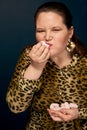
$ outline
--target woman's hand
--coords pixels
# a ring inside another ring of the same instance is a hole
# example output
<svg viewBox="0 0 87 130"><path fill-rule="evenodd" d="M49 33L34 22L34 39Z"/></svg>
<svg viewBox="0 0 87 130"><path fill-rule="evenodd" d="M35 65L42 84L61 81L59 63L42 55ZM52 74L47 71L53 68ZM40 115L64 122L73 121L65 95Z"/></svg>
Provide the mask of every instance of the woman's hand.
<svg viewBox="0 0 87 130"><path fill-rule="evenodd" d="M49 60L50 54L49 47L43 44L43 42L39 42L38 44L34 45L29 54L29 58L30 56L32 63L31 61L31 65L33 65L36 69L36 67L39 68L45 66L45 63L46 65L48 58Z"/></svg>
<svg viewBox="0 0 87 130"><path fill-rule="evenodd" d="M40 42L38 43L32 47L31 52L30 50L29 56L31 60L31 63L26 70L24 74L24 78L31 80L36 80L40 78L38 77L40 77L45 66L50 56L49 46L48 48L48 46L43 44L43 42Z"/></svg>
<svg viewBox="0 0 87 130"><path fill-rule="evenodd" d="M49 113L49 114L54 121L61 121L59 122L64 121L70 121L78 118L78 108L71 108L69 109L63 108L59 110L55 110L47 109Z"/></svg>

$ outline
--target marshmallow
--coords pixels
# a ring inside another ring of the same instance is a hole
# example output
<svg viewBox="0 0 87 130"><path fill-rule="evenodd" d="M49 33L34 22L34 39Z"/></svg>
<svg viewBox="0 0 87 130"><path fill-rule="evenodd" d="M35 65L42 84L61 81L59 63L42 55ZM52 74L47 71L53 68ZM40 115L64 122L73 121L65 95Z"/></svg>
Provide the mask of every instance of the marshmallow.
<svg viewBox="0 0 87 130"><path fill-rule="evenodd" d="M78 108L78 105L74 103L70 103L70 108Z"/></svg>
<svg viewBox="0 0 87 130"><path fill-rule="evenodd" d="M67 102L63 103L62 103L60 107L58 103L53 103L50 105L50 109L53 110L59 110L63 108L69 109L72 108L78 108L78 105L74 103L69 103Z"/></svg>
<svg viewBox="0 0 87 130"><path fill-rule="evenodd" d="M57 103L53 103L50 105L50 109L53 110L60 110L59 104Z"/></svg>
<svg viewBox="0 0 87 130"><path fill-rule="evenodd" d="M50 46L43 41L41 41L42 43L42 45L44 45L48 47Z"/></svg>
<svg viewBox="0 0 87 130"><path fill-rule="evenodd" d="M69 109L70 107L69 103L67 102L61 104L61 108L64 108Z"/></svg>

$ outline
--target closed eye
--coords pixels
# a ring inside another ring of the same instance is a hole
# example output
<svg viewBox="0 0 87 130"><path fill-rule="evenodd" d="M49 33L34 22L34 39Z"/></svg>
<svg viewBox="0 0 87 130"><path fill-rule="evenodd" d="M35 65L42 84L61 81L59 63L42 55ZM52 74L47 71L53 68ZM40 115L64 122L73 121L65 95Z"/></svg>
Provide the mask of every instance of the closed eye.
<svg viewBox="0 0 87 130"><path fill-rule="evenodd" d="M52 29L52 31L56 32L61 31L61 29Z"/></svg>
<svg viewBox="0 0 87 130"><path fill-rule="evenodd" d="M43 30L36 30L36 32L41 33L42 32L46 32Z"/></svg>

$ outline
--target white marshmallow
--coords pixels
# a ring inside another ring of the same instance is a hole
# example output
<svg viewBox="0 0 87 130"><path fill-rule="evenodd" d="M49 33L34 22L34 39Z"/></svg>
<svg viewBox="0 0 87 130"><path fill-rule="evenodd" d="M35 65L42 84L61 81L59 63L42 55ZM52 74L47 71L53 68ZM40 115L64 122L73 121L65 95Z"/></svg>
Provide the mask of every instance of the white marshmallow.
<svg viewBox="0 0 87 130"><path fill-rule="evenodd" d="M70 103L70 108L78 108L78 105L74 103Z"/></svg>
<svg viewBox="0 0 87 130"><path fill-rule="evenodd" d="M61 104L61 108L64 108L69 109L70 107L69 103L67 102Z"/></svg>
<svg viewBox="0 0 87 130"><path fill-rule="evenodd" d="M50 109L53 110L60 110L59 104L57 103L53 103L50 105Z"/></svg>
<svg viewBox="0 0 87 130"><path fill-rule="evenodd" d="M48 47L50 46L43 41L41 41L42 43L42 45L44 45Z"/></svg>

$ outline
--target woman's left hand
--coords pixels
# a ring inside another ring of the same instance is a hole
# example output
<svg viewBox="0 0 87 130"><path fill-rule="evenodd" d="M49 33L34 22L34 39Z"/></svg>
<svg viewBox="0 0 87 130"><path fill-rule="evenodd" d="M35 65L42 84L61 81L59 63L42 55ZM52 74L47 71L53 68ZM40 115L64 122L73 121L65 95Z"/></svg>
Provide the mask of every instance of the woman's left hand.
<svg viewBox="0 0 87 130"><path fill-rule="evenodd" d="M54 121L61 121L59 122L63 121L67 121L65 122L73 120L78 118L78 108L71 108L69 109L63 108L59 110L55 110L47 109L49 113L49 114Z"/></svg>

